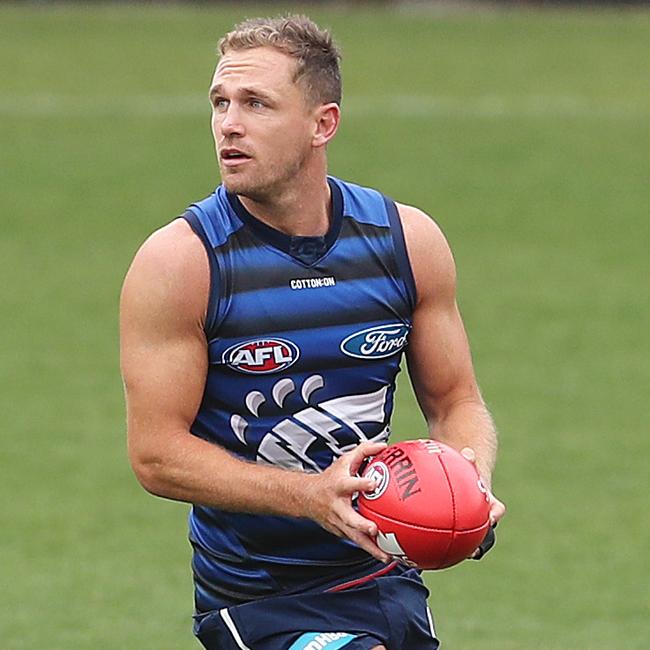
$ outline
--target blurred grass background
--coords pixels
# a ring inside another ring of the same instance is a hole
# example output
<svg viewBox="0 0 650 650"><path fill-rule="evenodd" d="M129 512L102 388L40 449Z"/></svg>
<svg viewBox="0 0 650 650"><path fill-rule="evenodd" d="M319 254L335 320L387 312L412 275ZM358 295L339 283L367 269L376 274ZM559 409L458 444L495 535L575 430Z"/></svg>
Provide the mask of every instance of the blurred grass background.
<svg viewBox="0 0 650 650"><path fill-rule="evenodd" d="M646 11L407 10L306 7L311 16L333 30L344 51L344 123L330 153L332 174L373 186L432 213L453 245L459 269L459 295L483 391L502 433L495 490L510 506L489 559L426 575L439 633L447 650L647 648L648 584L648 398L650 394L648 277L650 149L650 13ZM134 481L126 460L122 395L117 356L117 303L123 275L140 241L219 183L209 130L208 89L217 37L241 17L306 8L289 4L216 8L100 6L0 6L0 273L0 390L4 429L1 440L2 532L0 539L0 647L10 649L177 649L198 647L190 635L191 583L184 505L151 498ZM407 382L402 381L393 429L403 438L425 433Z"/></svg>

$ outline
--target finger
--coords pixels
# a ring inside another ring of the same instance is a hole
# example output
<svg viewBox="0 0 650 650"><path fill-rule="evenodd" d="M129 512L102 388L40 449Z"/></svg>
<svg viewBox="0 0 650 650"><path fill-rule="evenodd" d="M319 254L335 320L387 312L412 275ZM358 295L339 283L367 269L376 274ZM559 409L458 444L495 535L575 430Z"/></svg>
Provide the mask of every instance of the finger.
<svg viewBox="0 0 650 650"><path fill-rule="evenodd" d="M387 447L387 444L383 442L378 443L374 442L365 442L360 444L354 449L348 452L348 466L351 474L357 473L356 472L363 461L367 457L376 455L382 451Z"/></svg>
<svg viewBox="0 0 650 650"><path fill-rule="evenodd" d="M349 505L340 500L333 508L334 518L327 529L339 531L346 537L354 542L364 550L380 561L385 563L390 561L391 557L376 545L375 539L378 533L377 525L373 522L363 517Z"/></svg>
<svg viewBox="0 0 650 650"><path fill-rule="evenodd" d="M493 527L496 525L505 514L506 510L506 506L498 499L491 494L490 509L490 522Z"/></svg>
<svg viewBox="0 0 650 650"><path fill-rule="evenodd" d="M464 447L460 452L463 457L467 460L475 464L476 464L476 454L473 448L469 447Z"/></svg>
<svg viewBox="0 0 650 650"><path fill-rule="evenodd" d="M359 531L363 534L374 538L378 533L378 529L376 523L360 515L352 506L345 504L343 507L339 508L337 514L340 518L342 525L347 528Z"/></svg>
<svg viewBox="0 0 650 650"><path fill-rule="evenodd" d="M360 531L353 528L347 530L346 536L368 553L378 560L384 563L388 563L391 559L390 556L379 548L372 537Z"/></svg>
<svg viewBox="0 0 650 650"><path fill-rule="evenodd" d="M373 538L377 536L378 532L377 524L373 521L364 517L348 502L340 500L333 505L334 521L339 528L344 529L355 530L363 534Z"/></svg>
<svg viewBox="0 0 650 650"><path fill-rule="evenodd" d="M351 495L358 492L365 492L369 493L374 491L376 489L377 483L376 479L369 477L363 477L351 476L345 478L340 484L340 494Z"/></svg>

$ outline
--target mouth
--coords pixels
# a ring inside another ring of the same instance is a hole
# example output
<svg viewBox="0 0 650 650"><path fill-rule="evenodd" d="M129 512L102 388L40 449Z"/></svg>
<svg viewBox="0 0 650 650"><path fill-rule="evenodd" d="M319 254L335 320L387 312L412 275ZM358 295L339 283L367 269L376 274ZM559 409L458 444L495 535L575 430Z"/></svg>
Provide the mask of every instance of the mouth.
<svg viewBox="0 0 650 650"><path fill-rule="evenodd" d="M251 156L244 152L238 149L230 147L228 148L224 148L219 151L219 158L222 164L227 167L234 167L245 163L251 159Z"/></svg>

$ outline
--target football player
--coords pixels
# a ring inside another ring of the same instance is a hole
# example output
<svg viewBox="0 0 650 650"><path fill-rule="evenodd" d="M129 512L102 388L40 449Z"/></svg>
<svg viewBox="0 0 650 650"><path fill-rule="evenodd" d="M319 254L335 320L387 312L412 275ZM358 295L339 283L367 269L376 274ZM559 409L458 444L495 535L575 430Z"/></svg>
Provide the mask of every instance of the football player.
<svg viewBox="0 0 650 650"><path fill-rule="evenodd" d="M396 378L404 352L419 403L430 425L430 435L459 449L470 448L485 485L490 487L497 446L494 426L477 387L466 336L455 301L455 267L449 247L438 226L419 209L393 201L379 192L328 175L326 151L341 122L340 55L329 34L303 16L245 21L220 40L220 55L209 90L213 134L222 182L213 194L189 207L185 214L154 233L138 251L126 277L121 298L121 355L127 402L129 456L138 480L152 494L193 504L189 521L195 591L195 634L208 649L309 650L320 648L425 650L439 647L419 571L399 563L377 544L377 527L354 509L354 494L375 487L372 479L356 476L363 460L383 449L389 437ZM504 505L491 494L491 517L495 524L504 513Z"/></svg>

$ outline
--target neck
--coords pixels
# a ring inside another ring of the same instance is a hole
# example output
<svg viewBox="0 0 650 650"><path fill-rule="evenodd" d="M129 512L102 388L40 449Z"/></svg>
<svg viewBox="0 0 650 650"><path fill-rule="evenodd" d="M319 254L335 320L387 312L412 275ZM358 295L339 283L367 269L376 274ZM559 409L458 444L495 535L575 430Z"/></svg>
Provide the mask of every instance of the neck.
<svg viewBox="0 0 650 650"><path fill-rule="evenodd" d="M274 228L291 236L323 236L329 231L331 208L331 193L326 178L326 173L310 179L301 179L301 183L295 183L267 200L261 201L239 196L240 201L251 214L261 221Z"/></svg>

